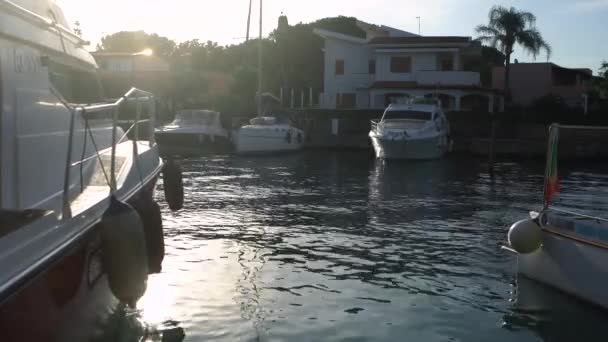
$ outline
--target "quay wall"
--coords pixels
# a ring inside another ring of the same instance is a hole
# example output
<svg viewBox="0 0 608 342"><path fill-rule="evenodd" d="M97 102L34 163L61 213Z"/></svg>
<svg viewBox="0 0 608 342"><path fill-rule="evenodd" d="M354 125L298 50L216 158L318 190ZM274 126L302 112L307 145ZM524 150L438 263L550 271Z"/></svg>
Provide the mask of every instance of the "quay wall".
<svg viewBox="0 0 608 342"><path fill-rule="evenodd" d="M371 146L368 136L370 128L370 121L380 119L383 111L343 110L302 110L294 113L293 118L307 133L306 146L312 148L350 148L371 150ZM548 130L549 125L507 122L498 119L495 123L496 127L495 151L497 156L501 156L513 158L544 158L546 154ZM447 113L450 122L451 134L454 144L454 152L487 157L490 150L492 123L488 114L487 120L473 121L459 118L459 113ZM608 159L608 131L575 130L577 131L561 130L560 135L560 141L559 148L560 158L575 159Z"/></svg>

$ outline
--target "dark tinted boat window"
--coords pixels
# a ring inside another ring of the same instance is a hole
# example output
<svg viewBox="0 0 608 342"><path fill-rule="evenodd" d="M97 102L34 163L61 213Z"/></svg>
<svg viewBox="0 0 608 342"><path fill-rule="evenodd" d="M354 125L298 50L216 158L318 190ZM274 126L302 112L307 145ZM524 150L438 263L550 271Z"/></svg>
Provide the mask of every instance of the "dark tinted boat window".
<svg viewBox="0 0 608 342"><path fill-rule="evenodd" d="M100 82L94 72L89 72L73 68L60 64L51 62L49 66L49 74L50 80L53 85L62 95L66 100L72 103L87 104L101 102L103 99L103 94Z"/></svg>
<svg viewBox="0 0 608 342"><path fill-rule="evenodd" d="M397 111L387 111L384 117L384 120L393 119L400 119L419 120L423 120L427 121L431 119L432 112L413 111L405 110L399 110Z"/></svg>

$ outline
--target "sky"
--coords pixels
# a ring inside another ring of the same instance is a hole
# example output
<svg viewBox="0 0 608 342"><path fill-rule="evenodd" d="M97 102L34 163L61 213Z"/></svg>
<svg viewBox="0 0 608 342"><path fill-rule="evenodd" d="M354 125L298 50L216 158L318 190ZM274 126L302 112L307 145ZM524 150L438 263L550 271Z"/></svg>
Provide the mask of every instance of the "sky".
<svg viewBox="0 0 608 342"><path fill-rule="evenodd" d="M421 17L421 34L430 36L447 35L475 36L474 27L479 24L486 24L488 11L494 5L511 6L534 13L537 17L537 27L554 49L550 61L566 67L586 67L597 71L602 61L608 59L608 0L520 0L512 1L490 0L307 0L264 0L263 17L263 32L265 36L276 27L278 17L282 12L288 17L290 24L313 21L321 18L341 15L352 16L370 23L390 26L415 33L419 32L417 16ZM149 33L156 33L179 42L191 39L210 40L225 45L240 43L246 34L246 22L249 0L55 0L61 5L69 22L79 21L85 39L90 41L93 50L102 36L124 30L143 30ZM253 0L251 35L258 35L259 0ZM515 56L520 62L535 61L532 57L516 49ZM535 60L543 63L547 59L543 53Z"/></svg>

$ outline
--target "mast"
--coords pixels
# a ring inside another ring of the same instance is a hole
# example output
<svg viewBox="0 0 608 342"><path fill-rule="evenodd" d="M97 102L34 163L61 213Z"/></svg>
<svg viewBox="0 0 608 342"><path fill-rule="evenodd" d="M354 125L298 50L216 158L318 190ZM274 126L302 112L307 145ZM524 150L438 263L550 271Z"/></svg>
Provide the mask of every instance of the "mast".
<svg viewBox="0 0 608 342"><path fill-rule="evenodd" d="M247 42L249 40L250 32L250 23L251 17L252 1L254 0L249 0L249 6L247 22L246 39Z"/></svg>
<svg viewBox="0 0 608 342"><path fill-rule="evenodd" d="M258 108L257 112L258 116L262 116L262 90L263 86L262 73L262 46L263 42L262 39L262 33L263 25L262 27L263 19L262 12L263 6L263 0L260 0L259 26L259 36L258 59L258 89L257 93L258 101Z"/></svg>

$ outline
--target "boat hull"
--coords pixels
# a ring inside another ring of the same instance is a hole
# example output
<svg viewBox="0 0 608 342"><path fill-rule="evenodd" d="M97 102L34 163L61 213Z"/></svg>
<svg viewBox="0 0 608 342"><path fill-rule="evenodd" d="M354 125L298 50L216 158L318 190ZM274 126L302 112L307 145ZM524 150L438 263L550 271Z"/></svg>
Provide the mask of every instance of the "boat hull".
<svg viewBox="0 0 608 342"><path fill-rule="evenodd" d="M157 132L155 136L161 155L188 155L225 154L230 152L232 148L229 138L227 136L190 133L177 133Z"/></svg>
<svg viewBox="0 0 608 342"><path fill-rule="evenodd" d="M91 227L83 227L88 232L64 248L56 259L41 267L37 273L30 276L28 281L13 291L10 296L0 301L0 329L3 341L86 341L101 335L108 317L115 311L118 301L111 292L102 262L102 254L99 225L94 223ZM154 177L152 181L130 197L126 202L133 203L144 197L151 197L158 177Z"/></svg>
<svg viewBox="0 0 608 342"><path fill-rule="evenodd" d="M235 133L234 145L237 154L260 154L282 152L291 152L301 150L303 147L303 132L299 130L295 130L290 139L286 138L284 133L279 134L274 132L265 132L266 134L258 132L250 132L245 129L241 129Z"/></svg>
<svg viewBox="0 0 608 342"><path fill-rule="evenodd" d="M383 159L398 159L427 160L438 159L444 156L447 149L441 142L441 137L439 136L426 138L412 139L387 139L377 135L370 134L370 138L373 146L376 158Z"/></svg>
<svg viewBox="0 0 608 342"><path fill-rule="evenodd" d="M543 246L532 254L518 254L518 273L526 277L555 288L597 306L608 309L608 293L605 289L605 284L608 284L608 249L583 242L558 234L543 230Z"/></svg>

